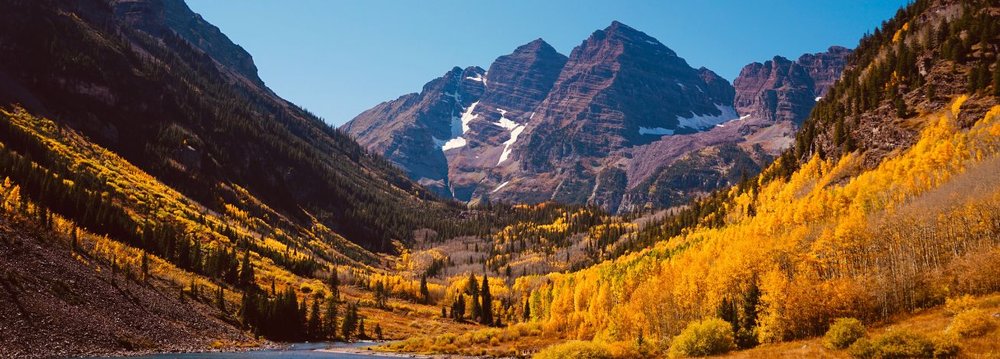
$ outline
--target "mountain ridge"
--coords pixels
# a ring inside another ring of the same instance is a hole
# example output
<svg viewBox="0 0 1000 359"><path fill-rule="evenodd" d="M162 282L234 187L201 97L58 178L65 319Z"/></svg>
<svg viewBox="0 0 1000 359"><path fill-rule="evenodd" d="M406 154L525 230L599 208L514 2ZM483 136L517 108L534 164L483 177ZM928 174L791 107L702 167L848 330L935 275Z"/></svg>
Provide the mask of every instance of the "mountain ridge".
<svg viewBox="0 0 1000 359"><path fill-rule="evenodd" d="M384 155L414 178L443 196L474 204L484 201L536 203L549 201L594 205L614 213L674 206L745 176L755 174L783 149L791 145L794 133L815 102L814 75L821 93L841 70L850 50L835 45L823 53L803 55L794 80L809 87L795 93L779 79L758 78L758 85L736 88L708 68L691 68L684 59L654 38L615 20L607 28L595 31L566 57L559 54L540 38L519 47L510 55L500 56L482 76L483 94L463 93L464 103L446 116L469 127L461 136L427 139L415 132L407 134L393 129L423 121L408 113L380 111L389 103L402 104L404 97L378 105L340 127L373 152ZM716 154L686 160L704 171L690 179L679 180L680 169L671 167L671 163L704 149L725 144L729 147L722 159ZM494 67L531 67L541 60L547 70L524 74L547 80L513 86L503 82L504 74ZM520 103L502 103L492 99L532 94ZM768 107L764 92L789 98ZM543 49L548 58L519 55L527 49ZM742 119L738 129L720 130L723 122ZM418 152L399 150L413 142L422 143ZM436 154L428 154L436 147L442 148L447 169ZM746 71L737 81L746 82L756 75ZM385 131L374 125L373 110ZM391 152L385 143L400 143ZM426 85L421 96L431 96ZM433 161L418 160L433 155ZM657 186L661 195L652 194Z"/></svg>

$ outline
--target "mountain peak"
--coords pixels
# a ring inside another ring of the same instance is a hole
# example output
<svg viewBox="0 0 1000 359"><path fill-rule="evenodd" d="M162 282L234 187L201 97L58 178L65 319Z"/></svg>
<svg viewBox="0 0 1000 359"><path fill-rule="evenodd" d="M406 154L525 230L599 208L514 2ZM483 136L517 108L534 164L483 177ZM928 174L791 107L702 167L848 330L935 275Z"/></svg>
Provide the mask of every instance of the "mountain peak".
<svg viewBox="0 0 1000 359"><path fill-rule="evenodd" d="M538 38L526 44L520 46L515 49L512 54L545 54L547 55L558 54L557 50L541 38Z"/></svg>
<svg viewBox="0 0 1000 359"><path fill-rule="evenodd" d="M667 47L657 39L641 31L615 20L606 29L595 31L587 41L608 42L620 42L624 44L628 44L635 48L650 48L662 51L666 51L669 56L677 56L675 52Z"/></svg>

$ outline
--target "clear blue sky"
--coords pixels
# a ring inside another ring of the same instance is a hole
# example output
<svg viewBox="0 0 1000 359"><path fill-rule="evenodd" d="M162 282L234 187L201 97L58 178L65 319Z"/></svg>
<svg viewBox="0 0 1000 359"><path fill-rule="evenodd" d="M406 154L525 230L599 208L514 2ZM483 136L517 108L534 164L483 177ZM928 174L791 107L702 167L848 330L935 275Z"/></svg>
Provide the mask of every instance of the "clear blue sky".
<svg viewBox="0 0 1000 359"><path fill-rule="evenodd" d="M906 0L765 0L759 1L661 0L639 1L587 0L519 0L495 1L433 0L304 0L288 1L266 0L187 0L189 6L253 55L261 77L277 94L315 113L334 125L340 125L374 104L411 92L418 92L424 83L447 72L452 66L487 66L497 57L511 52L515 47L540 37L566 55L589 35L617 20L651 35L678 53L693 67L706 66L731 81L746 63L771 59L775 54L796 59L801 53L822 51L831 45L854 47L859 37L896 13Z"/></svg>

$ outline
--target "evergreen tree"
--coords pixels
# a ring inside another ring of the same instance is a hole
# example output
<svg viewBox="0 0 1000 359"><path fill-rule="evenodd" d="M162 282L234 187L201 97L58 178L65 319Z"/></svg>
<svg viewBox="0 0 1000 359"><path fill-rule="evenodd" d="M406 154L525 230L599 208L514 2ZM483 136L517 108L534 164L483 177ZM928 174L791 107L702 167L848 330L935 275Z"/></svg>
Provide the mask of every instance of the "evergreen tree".
<svg viewBox="0 0 1000 359"><path fill-rule="evenodd" d="M530 303L529 299L525 299L524 307L522 315L522 321L525 322L529 322L531 318Z"/></svg>
<svg viewBox="0 0 1000 359"><path fill-rule="evenodd" d="M479 294L479 289L478 282L474 275L470 271L470 275L467 284L466 292L471 298L471 310L469 314L471 320L478 321L481 315L481 308Z"/></svg>
<svg viewBox="0 0 1000 359"><path fill-rule="evenodd" d="M429 289L428 288L427 284L426 275L422 275L421 277L420 284L420 288L421 302L425 304L429 303L430 297Z"/></svg>
<svg viewBox="0 0 1000 359"><path fill-rule="evenodd" d="M741 348L750 348L759 345L756 333L757 319L758 313L757 309L759 305L761 293L757 283L757 279L755 278L750 281L748 290L743 294L740 321L740 329L735 333L737 345Z"/></svg>
<svg viewBox="0 0 1000 359"><path fill-rule="evenodd" d="M71 232L71 249L74 253L79 251L78 232L78 228L74 226ZM145 257L145 252L143 254Z"/></svg>
<svg viewBox="0 0 1000 359"><path fill-rule="evenodd" d="M221 283L218 287L216 298L219 310L224 314L226 313L226 307L224 295L224 289Z"/></svg>
<svg viewBox="0 0 1000 359"><path fill-rule="evenodd" d="M315 339L320 339L324 337L324 333L321 329L322 325L321 321L320 312L319 296L314 296L309 314L307 329L308 336Z"/></svg>
<svg viewBox="0 0 1000 359"><path fill-rule="evenodd" d="M358 331L358 338L361 339L368 339L368 335L367 337L364 321L364 318L360 318L357 331Z"/></svg>
<svg viewBox="0 0 1000 359"><path fill-rule="evenodd" d="M485 325L493 325L494 323L492 309L492 299L490 291L489 286L487 275L484 274L481 291L481 298L482 302L481 311L481 318L480 322Z"/></svg>
<svg viewBox="0 0 1000 359"><path fill-rule="evenodd" d="M256 285L254 270L253 265L250 259L250 255L249 251L245 251L244 256L241 267L239 273L238 285L242 288L246 289L250 289ZM272 283L272 289L273 287L273 281Z"/></svg>
<svg viewBox="0 0 1000 359"><path fill-rule="evenodd" d="M327 284L330 288L331 292L331 298L335 301L339 301L340 297L339 288L340 283L336 267L331 267L330 271L331 273L329 278Z"/></svg>
<svg viewBox="0 0 1000 359"><path fill-rule="evenodd" d="M345 312L345 316L343 320L341 329L342 333L343 340L349 340L353 337L358 325L357 320L357 305L350 305Z"/></svg>
<svg viewBox="0 0 1000 359"><path fill-rule="evenodd" d="M374 332L375 336L378 341L384 341L384 338L382 329L379 323L376 323L375 327L374 328Z"/></svg>
<svg viewBox="0 0 1000 359"><path fill-rule="evenodd" d="M325 336L331 338L335 338L337 335L337 318L338 312L337 307L337 303L333 295L327 297L325 302L324 317L324 321L323 321Z"/></svg>
<svg viewBox="0 0 1000 359"><path fill-rule="evenodd" d="M149 260L147 251L142 251L140 262L141 279L144 283L148 281L149 271Z"/></svg>
<svg viewBox="0 0 1000 359"><path fill-rule="evenodd" d="M452 318L457 321L461 321L464 319L465 309L465 299L463 294L459 293L456 297L452 305Z"/></svg>
<svg viewBox="0 0 1000 359"><path fill-rule="evenodd" d="M388 295L386 287L382 281L377 281L375 285L374 292L375 301L377 307L381 308L385 308L387 304L388 299Z"/></svg>

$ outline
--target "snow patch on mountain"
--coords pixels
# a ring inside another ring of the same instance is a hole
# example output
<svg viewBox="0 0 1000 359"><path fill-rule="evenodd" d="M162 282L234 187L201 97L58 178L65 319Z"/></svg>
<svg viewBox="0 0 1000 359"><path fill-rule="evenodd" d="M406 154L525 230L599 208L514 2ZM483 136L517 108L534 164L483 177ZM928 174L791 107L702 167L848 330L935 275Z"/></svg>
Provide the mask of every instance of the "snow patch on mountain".
<svg viewBox="0 0 1000 359"><path fill-rule="evenodd" d="M463 134L469 131L470 127L469 128L469 123L478 117L478 114L474 114L473 112L480 101L473 102L468 108L467 107L461 116L461 126Z"/></svg>
<svg viewBox="0 0 1000 359"><path fill-rule="evenodd" d="M504 149L500 156L499 160L497 164L498 166L507 160L512 150L512 145L516 142L518 137L525 128L523 125L517 125L511 130L510 139L504 142Z"/></svg>
<svg viewBox="0 0 1000 359"><path fill-rule="evenodd" d="M692 117L677 116L677 120L679 123L678 127L685 127L697 130L702 130L714 127L716 125L732 120L741 118L732 106L715 104L716 108L720 111L720 115L704 115L692 114Z"/></svg>
<svg viewBox="0 0 1000 359"><path fill-rule="evenodd" d="M447 151L453 149L464 147L468 142L462 137L457 137L447 141L441 145L442 151Z"/></svg>
<svg viewBox="0 0 1000 359"><path fill-rule="evenodd" d="M483 74L476 73L474 77L472 76L467 76L465 79L473 81L480 82L486 85L486 79L483 75Z"/></svg>
<svg viewBox="0 0 1000 359"><path fill-rule="evenodd" d="M675 130L663 128L658 127L654 128L640 127L639 132L640 135L673 135Z"/></svg>
<svg viewBox="0 0 1000 359"><path fill-rule="evenodd" d="M494 193L498 191L502 188L506 186L511 181L505 181L492 190L491 193Z"/></svg>

